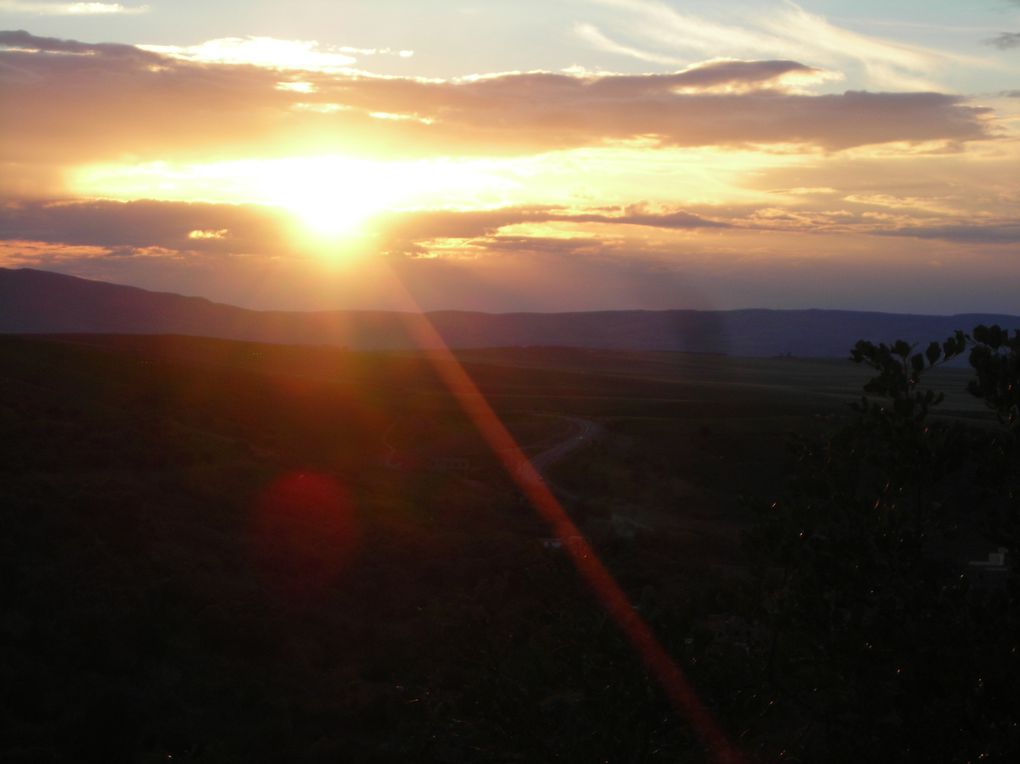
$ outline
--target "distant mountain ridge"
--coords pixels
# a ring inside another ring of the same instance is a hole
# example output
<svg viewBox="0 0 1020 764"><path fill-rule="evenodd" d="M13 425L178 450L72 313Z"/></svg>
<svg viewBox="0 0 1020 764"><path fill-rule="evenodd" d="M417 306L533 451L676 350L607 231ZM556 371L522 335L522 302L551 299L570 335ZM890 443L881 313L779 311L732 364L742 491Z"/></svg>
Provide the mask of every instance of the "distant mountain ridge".
<svg viewBox="0 0 1020 764"><path fill-rule="evenodd" d="M753 356L845 357L856 340L890 341L901 338L915 343L944 338L957 329L969 330L979 323L997 323L1010 329L1020 327L1020 317L1000 314L964 314L941 316L833 310L783 310L751 309L724 311L673 310L659 311L610 311L559 313L490 313L459 311L437 311L424 314L372 311L287 312L251 310L212 302L206 299L152 291L32 269L0 269L0 333L97 333L178 334L288 344L334 345L356 349L408 349L439 344L428 328L429 322L451 348L545 345L630 350L659 350Z"/></svg>

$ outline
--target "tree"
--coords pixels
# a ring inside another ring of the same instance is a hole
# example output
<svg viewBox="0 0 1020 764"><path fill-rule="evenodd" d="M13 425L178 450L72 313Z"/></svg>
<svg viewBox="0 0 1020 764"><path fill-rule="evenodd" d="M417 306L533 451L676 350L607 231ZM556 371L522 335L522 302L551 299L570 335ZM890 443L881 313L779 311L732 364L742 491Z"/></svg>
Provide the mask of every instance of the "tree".
<svg viewBox="0 0 1020 764"><path fill-rule="evenodd" d="M1012 337L998 326L977 326L974 331L974 346L970 355L970 364L976 370L977 378L969 383L968 388L970 393L983 399L997 415L1000 421L1008 426L1016 436L1020 427L1020 330L1015 330Z"/></svg>
<svg viewBox="0 0 1020 764"><path fill-rule="evenodd" d="M833 435L796 442L796 468L784 496L764 510L748 540L757 568L755 606L763 720L758 732L759 754L811 761L973 761L1020 756L1020 700L1015 691L1020 673L1015 565L1009 576L983 577L967 558L973 546L1011 546L1018 538L1018 403L1020 399L1020 333L979 325L970 337L959 331L942 343L932 342L920 353L903 340L887 345L860 341L851 352L851 359L876 371L849 420ZM987 403L1004 427L971 426L936 415L943 396L921 384L931 370L961 356L967 349L976 376L967 389Z"/></svg>

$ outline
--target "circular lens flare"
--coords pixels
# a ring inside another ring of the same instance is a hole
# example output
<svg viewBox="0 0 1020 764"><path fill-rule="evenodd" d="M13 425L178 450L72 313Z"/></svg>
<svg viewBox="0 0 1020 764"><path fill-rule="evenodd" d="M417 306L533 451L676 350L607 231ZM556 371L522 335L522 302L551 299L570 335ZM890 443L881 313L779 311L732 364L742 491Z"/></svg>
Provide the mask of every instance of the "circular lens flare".
<svg viewBox="0 0 1020 764"><path fill-rule="evenodd" d="M285 474L267 487L256 501L254 523L256 553L264 570L273 577L273 584L292 594L317 595L334 582L350 562L356 550L360 533L351 496L338 481L327 475L311 471L299 471Z"/></svg>

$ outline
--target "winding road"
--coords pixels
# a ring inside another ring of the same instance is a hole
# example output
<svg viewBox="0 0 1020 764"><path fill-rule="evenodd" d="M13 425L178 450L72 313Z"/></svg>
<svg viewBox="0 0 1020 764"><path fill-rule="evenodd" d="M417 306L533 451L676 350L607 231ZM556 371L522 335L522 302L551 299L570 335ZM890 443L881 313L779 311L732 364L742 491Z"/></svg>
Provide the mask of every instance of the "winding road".
<svg viewBox="0 0 1020 764"><path fill-rule="evenodd" d="M571 424L573 431L564 439L530 458L520 460L514 468L517 478L525 481L532 480L548 481L543 473L553 465L575 451L591 443L602 431L602 427L596 422L578 417L554 414L542 414L542 416L559 419ZM393 422L382 437L386 451L384 463L388 469L401 470L398 450L390 441L391 434L397 425ZM527 469L529 463L532 469Z"/></svg>
<svg viewBox="0 0 1020 764"><path fill-rule="evenodd" d="M572 424L576 428L570 436L532 457L526 462L522 462L516 467L517 476L523 480L543 480L548 483L548 479L543 473L554 464L580 448L587 445L601 433L601 426L595 422L583 418L560 415L553 415L557 418L564 420ZM525 468L529 462L533 470Z"/></svg>

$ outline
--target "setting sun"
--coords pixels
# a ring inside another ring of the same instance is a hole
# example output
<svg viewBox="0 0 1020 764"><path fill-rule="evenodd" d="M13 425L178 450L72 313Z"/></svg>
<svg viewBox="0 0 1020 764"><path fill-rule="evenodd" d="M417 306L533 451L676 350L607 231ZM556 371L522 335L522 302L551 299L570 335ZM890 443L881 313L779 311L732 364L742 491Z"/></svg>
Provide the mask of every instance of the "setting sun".
<svg viewBox="0 0 1020 764"><path fill-rule="evenodd" d="M367 161L340 159L301 159L264 163L257 182L261 185L259 192L264 201L292 212L313 236L332 238L357 234L360 225L367 217L385 210L397 203L404 190L392 184L381 164Z"/></svg>
<svg viewBox="0 0 1020 764"><path fill-rule="evenodd" d="M318 156L236 160L204 163L155 162L90 165L76 169L68 175L67 185L74 194L124 201L140 199L208 204L252 204L277 208L295 216L312 241L359 235L363 223L373 215L425 208L484 209L521 201L520 191L529 172L518 160L446 160L386 161L338 156Z"/></svg>

